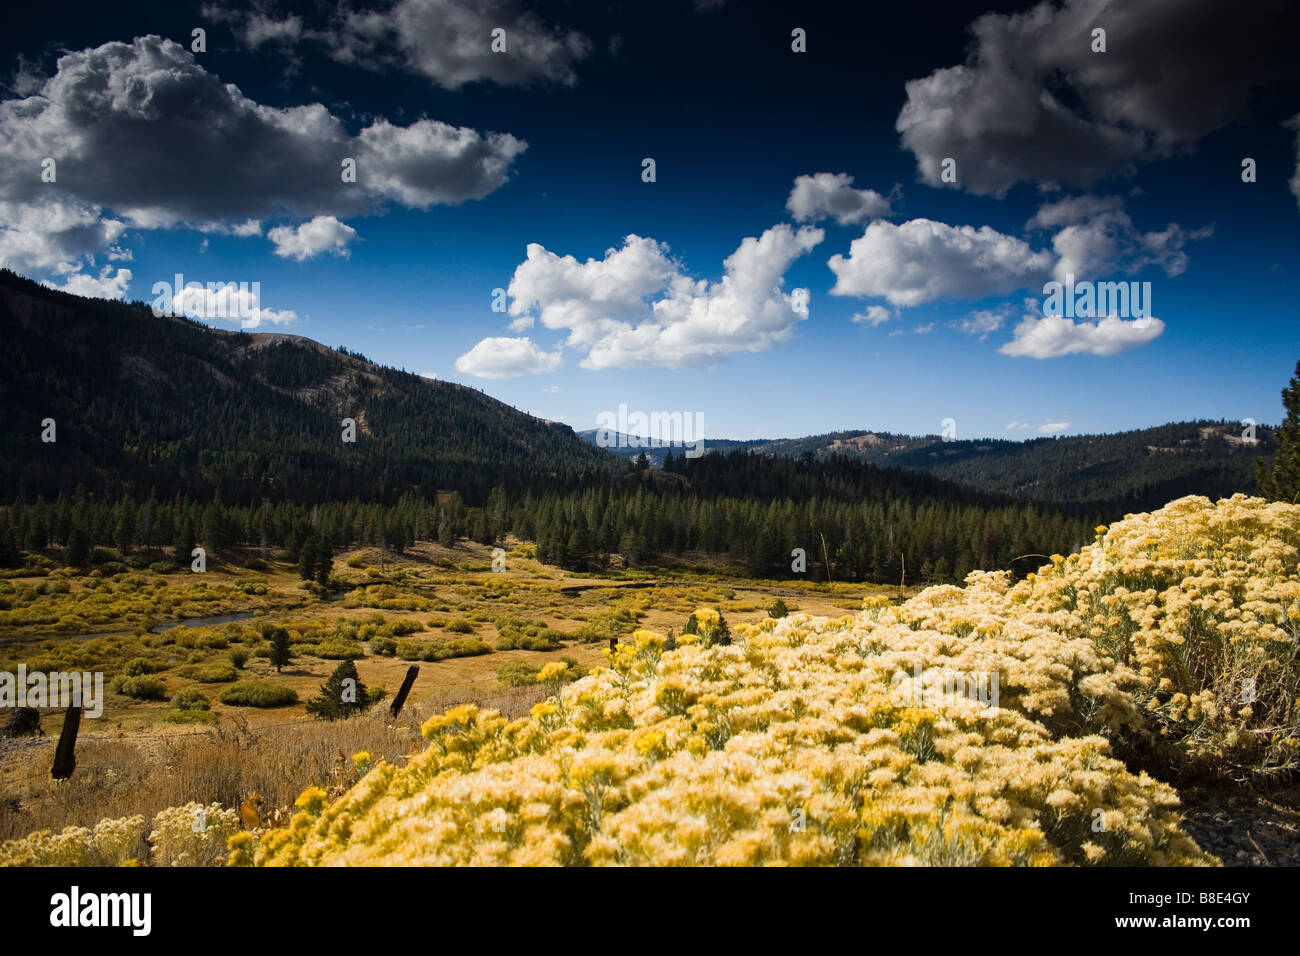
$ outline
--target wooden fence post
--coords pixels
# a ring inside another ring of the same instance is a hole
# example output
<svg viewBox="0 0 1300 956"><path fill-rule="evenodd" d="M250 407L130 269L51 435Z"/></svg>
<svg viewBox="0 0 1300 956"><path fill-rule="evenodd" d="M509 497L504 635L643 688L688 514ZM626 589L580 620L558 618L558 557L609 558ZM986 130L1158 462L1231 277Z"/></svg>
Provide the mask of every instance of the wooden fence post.
<svg viewBox="0 0 1300 956"><path fill-rule="evenodd" d="M418 665L411 665L408 670L400 690L393 702L390 709L393 719L397 718L401 711L408 695L418 674L419 670Z"/></svg>
<svg viewBox="0 0 1300 956"><path fill-rule="evenodd" d="M70 706L67 710L57 747L54 761L51 772L52 777L57 780L67 780L72 774L76 766L75 748L82 710L81 706Z"/></svg>

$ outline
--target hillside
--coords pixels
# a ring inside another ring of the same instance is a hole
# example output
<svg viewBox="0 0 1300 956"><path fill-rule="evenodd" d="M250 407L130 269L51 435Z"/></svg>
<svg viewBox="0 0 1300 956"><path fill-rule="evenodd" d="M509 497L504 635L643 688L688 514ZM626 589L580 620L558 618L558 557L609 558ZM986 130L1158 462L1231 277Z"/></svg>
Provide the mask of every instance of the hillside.
<svg viewBox="0 0 1300 956"><path fill-rule="evenodd" d="M1190 494L1218 497L1255 492L1255 459L1274 453L1273 429L1257 426L1257 444L1243 443L1239 423L1194 421L1110 434L1031 439L1027 441L987 439L944 441L937 436L916 437L869 431L837 432L801 438L751 441L707 440L706 451L750 450L755 453L787 457L844 455L877 465L920 471L983 491L1006 494L1033 501L1083 504L1101 510L1135 511L1153 509L1172 499ZM615 436L619 443L609 451L633 459L641 449L627 436ZM645 449L653 465L661 466L667 452L680 457L681 445ZM580 431L579 436L594 444L598 430Z"/></svg>
<svg viewBox="0 0 1300 956"><path fill-rule="evenodd" d="M292 335L223 331L181 318L155 317L148 307L79 297L48 289L7 271L0 271L0 322L5 346L0 355L0 401L7 412L0 427L0 499L72 491L79 485L96 494L174 495L248 502L262 499L391 501L411 486L460 490L470 501L481 500L496 483L513 489L551 477L607 470L614 459L580 440L567 426L536 419L473 389L376 365L360 355ZM356 443L343 442L342 418L356 420ZM41 442L43 419L56 420L56 442Z"/></svg>

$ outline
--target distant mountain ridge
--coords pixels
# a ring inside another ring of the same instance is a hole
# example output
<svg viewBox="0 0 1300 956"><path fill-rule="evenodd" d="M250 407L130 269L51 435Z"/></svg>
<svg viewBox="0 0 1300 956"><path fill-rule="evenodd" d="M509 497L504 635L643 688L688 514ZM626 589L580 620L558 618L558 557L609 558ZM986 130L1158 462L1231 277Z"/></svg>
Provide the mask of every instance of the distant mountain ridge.
<svg viewBox="0 0 1300 956"><path fill-rule="evenodd" d="M0 269L0 397L5 413L0 429L0 499L71 491L79 485L94 493L207 497L217 494L230 503L267 499L388 501L413 488L460 490L469 500L480 500L497 484L515 488L617 468L617 460L582 441L568 426L535 418L474 389L376 365L360 355L293 334L219 330L184 318L155 316L147 306L80 297L50 289ZM43 421L55 421L55 442L42 441ZM354 420L356 442L344 442L344 419Z"/></svg>
<svg viewBox="0 0 1300 956"><path fill-rule="evenodd" d="M1276 450L1271 427L1257 426L1254 445L1243 440L1241 424L1208 420L1166 424L1144 429L1097 435L1078 435L1017 441L997 439L945 440L938 436L910 436L864 430L836 432L793 439L705 440L704 450L726 453L740 448L758 454L787 457L844 455L878 465L923 472L978 489L1034 501L1084 504L1133 510L1150 510L1185 494L1202 494L1214 498L1257 490L1254 474L1255 460ZM646 447L644 438L606 434L616 442L606 450L630 459L644 450L654 466L661 467L668 453L678 457L685 451L681 443ZM579 436L595 445L599 429L579 431Z"/></svg>

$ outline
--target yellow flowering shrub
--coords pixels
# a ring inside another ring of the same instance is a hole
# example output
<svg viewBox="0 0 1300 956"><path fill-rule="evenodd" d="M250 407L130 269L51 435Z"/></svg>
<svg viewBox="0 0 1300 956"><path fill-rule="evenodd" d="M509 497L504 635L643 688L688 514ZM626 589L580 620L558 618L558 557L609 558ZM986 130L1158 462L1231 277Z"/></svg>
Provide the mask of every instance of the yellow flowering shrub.
<svg viewBox="0 0 1300 956"><path fill-rule="evenodd" d="M1167 742L1175 759L1237 775L1279 775L1300 770L1300 566L1300 506L1237 495L1214 503L1197 496L1182 498L1153 513L1132 515L1108 528L1098 528L1098 540L1070 557L1060 557L1010 590L1005 599L1019 621L1055 628L1066 639L1084 639L1138 677L1136 683L1125 681L1152 730Z"/></svg>
<svg viewBox="0 0 1300 956"><path fill-rule="evenodd" d="M665 653L663 637L644 631L610 655L610 665L566 686L520 720L465 704L432 718L421 728L430 746L400 769L382 762L333 803L308 790L287 827L233 839L230 863L266 865L411 864L450 865L895 865L1214 864L1178 827L1176 792L1146 775L1129 773L1100 735L1057 736L1031 713L1080 723L1110 706L1117 720L1131 716L1090 641L1060 642L1054 651L1038 633L985 638L979 654L940 631L915 631L904 620L875 622L866 614L833 620L797 616L738 626L732 645L689 643ZM946 669L969 665L1001 672L1017 707L993 706L968 696L928 693L925 685Z"/></svg>
<svg viewBox="0 0 1300 956"><path fill-rule="evenodd" d="M142 846L145 823L143 815L102 820L93 827L68 827L56 834L48 830L38 831L21 840L9 840L0 844L0 866L31 866L112 867L126 865L137 857Z"/></svg>
<svg viewBox="0 0 1300 956"><path fill-rule="evenodd" d="M218 802L205 807L195 801L182 806L165 809L155 816L149 838L151 846L151 863L156 866L200 866L225 863L228 839L240 829L239 815L235 809L224 809Z"/></svg>

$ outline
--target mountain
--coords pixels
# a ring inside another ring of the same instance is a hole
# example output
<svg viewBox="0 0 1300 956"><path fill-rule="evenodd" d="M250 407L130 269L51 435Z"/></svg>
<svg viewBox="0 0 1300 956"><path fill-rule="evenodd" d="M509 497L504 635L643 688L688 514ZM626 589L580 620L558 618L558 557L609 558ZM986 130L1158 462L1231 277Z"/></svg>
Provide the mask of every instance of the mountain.
<svg viewBox="0 0 1300 956"><path fill-rule="evenodd" d="M739 448L756 454L798 458L810 454L818 458L842 455L877 465L919 471L988 492L1011 495L1024 500L1080 504L1104 510L1136 511L1157 508L1172 499L1194 493L1218 499L1238 491L1256 493L1255 459L1275 452L1272 428L1257 425L1255 443L1244 442L1242 425L1221 421L1191 421L1111 434L1073 436L1015 441L995 439L944 440L937 436L910 436L868 431L845 431L793 439L761 440L706 440L703 450L729 452ZM615 433L604 437L612 453L634 459L645 441ZM686 449L679 443L644 449L653 464L661 467L667 452L679 457ZM583 439L597 444L598 429L578 432Z"/></svg>
<svg viewBox="0 0 1300 956"><path fill-rule="evenodd" d="M495 484L511 489L611 470L618 460L582 441L568 426L537 419L473 389L377 365L360 355L294 335L222 331L182 318L155 316L147 306L79 297L46 288L0 269L0 402L5 410L0 430L0 499L72 491L79 485L99 495L129 494L209 498L215 493L232 503L271 499L392 501L408 488L457 489L470 501L481 501ZM41 441L45 419L55 420L54 442ZM355 443L344 442L344 418L355 421Z"/></svg>

